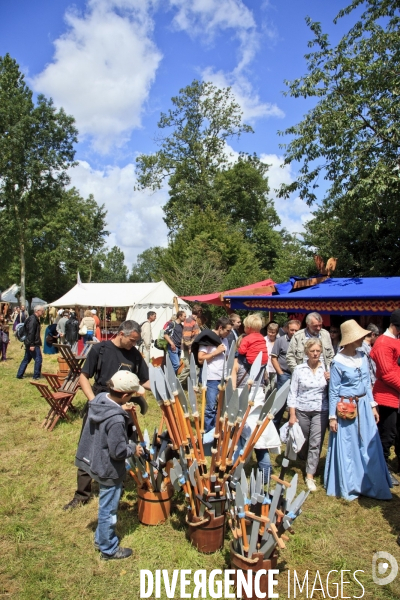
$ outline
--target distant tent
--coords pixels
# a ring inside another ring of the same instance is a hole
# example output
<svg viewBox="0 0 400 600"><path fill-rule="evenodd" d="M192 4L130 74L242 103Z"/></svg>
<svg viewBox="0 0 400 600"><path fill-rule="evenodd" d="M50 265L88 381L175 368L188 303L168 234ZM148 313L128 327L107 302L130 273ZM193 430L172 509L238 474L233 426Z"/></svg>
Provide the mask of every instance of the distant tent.
<svg viewBox="0 0 400 600"><path fill-rule="evenodd" d="M20 290L20 286L16 285L18 284L14 284L1 293L1 301L3 302L7 302L11 304L17 304L20 302L19 301L16 295Z"/></svg>
<svg viewBox="0 0 400 600"><path fill-rule="evenodd" d="M275 290L275 285L272 279L268 279L256 283L223 292L216 292L208 294L187 296L183 297L183 299L193 302L197 302L222 306L226 306L225 299L224 301L225 296L236 295L271 295Z"/></svg>
<svg viewBox="0 0 400 600"><path fill-rule="evenodd" d="M109 307L129 307L126 319L134 320L140 324L147 320L147 312L153 310L157 315L157 319L152 324L153 339L158 337L159 332L176 311L175 307L174 298L177 298L179 309L190 313L190 308L182 299L178 298L174 292L163 280L159 282L139 283L82 283L76 285L62 297L55 301L50 303L51 306L67 308L76 306ZM151 356L158 356L163 353L152 347Z"/></svg>
<svg viewBox="0 0 400 600"><path fill-rule="evenodd" d="M31 306L32 311L36 305L47 305L47 303L46 301L41 299L37 297L35 297L32 299Z"/></svg>

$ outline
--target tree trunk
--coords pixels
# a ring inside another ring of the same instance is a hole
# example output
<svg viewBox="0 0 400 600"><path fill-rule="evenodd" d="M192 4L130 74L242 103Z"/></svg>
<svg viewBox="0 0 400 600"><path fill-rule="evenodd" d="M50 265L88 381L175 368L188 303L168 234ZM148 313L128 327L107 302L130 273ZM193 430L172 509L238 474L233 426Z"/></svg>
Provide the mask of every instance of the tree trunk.
<svg viewBox="0 0 400 600"><path fill-rule="evenodd" d="M20 305L26 305L26 282L25 259L25 246L24 241L25 240L21 239L20 244L20 286L21 286L20 293Z"/></svg>
<svg viewBox="0 0 400 600"><path fill-rule="evenodd" d="M93 258L93 255L91 255L90 258L90 264L89 277L88 281L90 284L91 280L92 274Z"/></svg>

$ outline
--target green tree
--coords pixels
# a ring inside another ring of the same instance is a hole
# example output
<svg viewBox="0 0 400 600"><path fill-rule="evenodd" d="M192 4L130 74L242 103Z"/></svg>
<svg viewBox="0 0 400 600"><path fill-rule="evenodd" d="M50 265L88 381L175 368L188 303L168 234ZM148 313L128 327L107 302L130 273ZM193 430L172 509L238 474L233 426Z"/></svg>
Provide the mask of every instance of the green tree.
<svg viewBox="0 0 400 600"><path fill-rule="evenodd" d="M72 116L68 116L62 109L56 110L51 101L39 94L36 106L32 99L32 92L27 86L15 60L7 54L0 58L0 207L6 220L14 224L11 228L18 239L20 267L21 302L25 302L26 288L26 262L29 224L31 219L36 219L54 209L60 196L60 191L68 181L67 169L74 164L74 144L77 140L77 133Z"/></svg>
<svg viewBox="0 0 400 600"><path fill-rule="evenodd" d="M96 282L105 282L124 283L128 281L128 277L129 271L125 264L125 257L123 252L119 247L115 246L107 252L104 252L96 258L100 264L99 272L95 276Z"/></svg>
<svg viewBox="0 0 400 600"><path fill-rule="evenodd" d="M60 297L75 284L77 271L79 271L83 281L87 281L98 254L104 245L107 234L105 219L107 214L103 206L98 206L93 197L84 200L73 187L69 191L62 190L54 209L41 215L32 216L26 223L26 288L28 297L38 296L50 301ZM0 211L0 230L6 232L5 239L1 235L0 242L0 259L8 257L3 264L0 284L4 287L16 282L19 270L19 263L17 225L15 221L10 221L5 211Z"/></svg>
<svg viewBox="0 0 400 600"><path fill-rule="evenodd" d="M155 282L163 279L160 265L162 257L166 251L166 249L162 247L152 247L147 249L137 256L137 261L133 264L131 273L129 277L129 281L134 283L147 282Z"/></svg>
<svg viewBox="0 0 400 600"><path fill-rule="evenodd" d="M317 49L307 55L308 74L290 83L288 94L293 97L316 98L317 104L300 123L284 131L293 138L286 147L285 163L300 162L299 176L292 184L283 186L280 193L284 198L294 191L310 204L317 200L318 180L322 175L330 184L313 221L308 224L307 242L327 258L331 255L340 256L339 272L352 275L397 274L400 256L399 239L397 228L398 200L400 189L400 114L399 73L400 66L399 37L400 12L398 0L354 0L348 7L340 12L335 22L363 4L364 11L357 22L334 48L318 22L307 21L315 37L309 45Z"/></svg>
<svg viewBox="0 0 400 600"><path fill-rule="evenodd" d="M149 155L140 155L137 159L139 185L144 188L156 189L161 187L164 181L168 179L170 199L163 208L165 215L164 219L170 231L174 233L184 224L187 215L192 213L195 208L204 209L214 203L214 177L229 165L229 158L226 148L227 142L243 133L253 131L250 126L242 123L242 113L239 106L235 101L230 88L219 89L209 82L201 82L194 80L191 85L181 89L178 96L172 98L173 108L166 114L162 113L158 126L162 130L173 130L157 140L160 148L156 153Z"/></svg>
<svg viewBox="0 0 400 600"><path fill-rule="evenodd" d="M163 279L180 295L202 294L248 284L266 277L266 273L262 269L254 254L254 249L252 245L244 236L240 228L233 225L228 217L218 214L209 208L204 211L197 210L188 218L184 228L176 234L166 250L159 259L159 272L163 274Z"/></svg>

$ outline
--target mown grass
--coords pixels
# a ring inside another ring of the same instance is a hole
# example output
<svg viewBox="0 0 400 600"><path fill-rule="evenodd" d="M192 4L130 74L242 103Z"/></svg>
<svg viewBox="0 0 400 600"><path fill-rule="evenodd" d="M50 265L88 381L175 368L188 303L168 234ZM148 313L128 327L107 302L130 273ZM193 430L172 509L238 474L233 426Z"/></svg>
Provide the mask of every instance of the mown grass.
<svg viewBox="0 0 400 600"><path fill-rule="evenodd" d="M9 349L10 361L0 364L0 447L1 456L0 503L0 597L22 600L139 599L139 569L193 569L223 569L229 567L229 533L223 550L210 556L199 554L185 538L184 507L180 496L175 497L173 514L166 524L148 528L138 523L135 486L132 480L128 481L118 516L118 531L123 545L134 548L133 559L103 563L93 548L93 534L96 524L98 502L96 497L87 505L71 512L64 512L61 507L72 498L76 482L76 471L73 462L81 425L80 417L69 423L59 423L51 434L39 428L48 407L28 381L33 372L31 364L23 381L15 380L15 374L23 352L13 339ZM280 570L278 590L280 598L286 598L288 571L296 570L300 580L309 569L309 596L318 569L326 592L316 591L312 598L328 598L325 584L327 573L332 570L350 569L343 580L353 582L343 587L343 597L361 597L362 591L350 574L359 569L366 572L357 575L365 589L364 598L391 599L400 598L400 576L389 586L377 586L372 582L371 565L373 553L380 550L388 551L400 562L400 550L395 540L400 531L400 499L397 490L391 502L380 502L364 498L351 503L326 497L320 484L317 493L308 498L303 513L295 523L295 534L280 555L278 565ZM149 395L150 410L142 425L150 429L159 424L160 414L153 398ZM55 357L44 357L44 369L55 372L57 368ZM85 398L79 392L75 403L78 407L84 404ZM301 473L301 463L295 463L290 474ZM321 485L324 462L322 457L318 480ZM296 598L306 598L307 594L297 592ZM336 590L332 585L329 593L335 598ZM332 577L332 582L339 581L338 577ZM279 465L281 457L274 457Z"/></svg>

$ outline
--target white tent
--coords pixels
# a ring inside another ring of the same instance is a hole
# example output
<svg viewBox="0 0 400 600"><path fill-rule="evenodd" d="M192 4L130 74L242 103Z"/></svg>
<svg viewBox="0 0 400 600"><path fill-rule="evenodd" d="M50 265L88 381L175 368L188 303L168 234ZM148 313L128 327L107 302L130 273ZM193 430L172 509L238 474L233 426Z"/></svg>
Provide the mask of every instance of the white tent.
<svg viewBox="0 0 400 600"><path fill-rule="evenodd" d="M19 291L21 287L16 284L14 284L2 292L1 293L1 301L3 302L7 302L11 304L19 304L19 301L16 295Z"/></svg>
<svg viewBox="0 0 400 600"><path fill-rule="evenodd" d="M117 307L128 307L127 320L134 320L140 324L146 320L148 311L153 310L157 315L157 319L152 324L153 339L156 339L161 329L176 311L174 305L174 299L176 295L173 291L164 281L148 283L84 283L76 285L60 299L50 303L51 306L67 308L76 306ZM182 299L178 298L179 309L190 312L189 306ZM152 347L151 356L160 356L161 352Z"/></svg>
<svg viewBox="0 0 400 600"><path fill-rule="evenodd" d="M38 297L34 297L33 299L32 297L31 309L33 310L36 305L42 305L46 306L47 304L47 302L46 301L41 299Z"/></svg>

